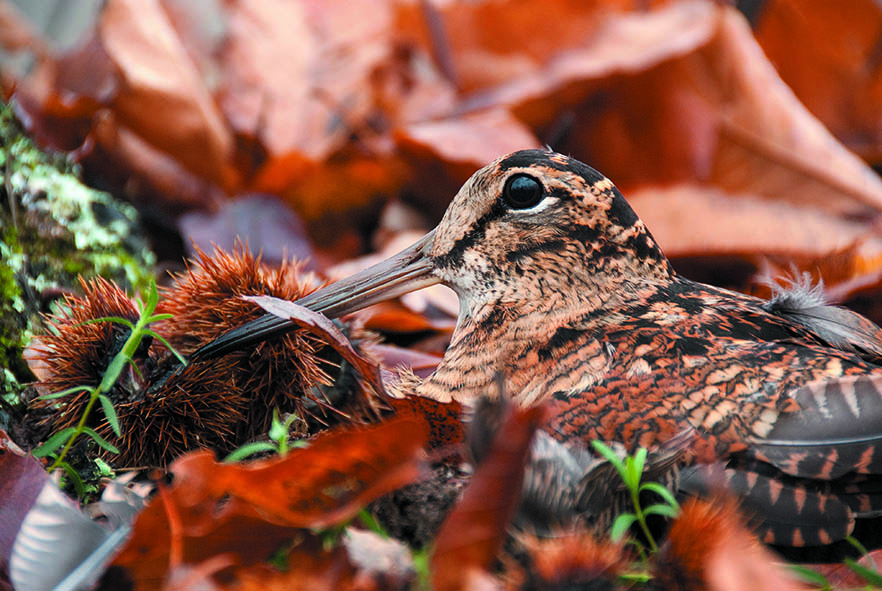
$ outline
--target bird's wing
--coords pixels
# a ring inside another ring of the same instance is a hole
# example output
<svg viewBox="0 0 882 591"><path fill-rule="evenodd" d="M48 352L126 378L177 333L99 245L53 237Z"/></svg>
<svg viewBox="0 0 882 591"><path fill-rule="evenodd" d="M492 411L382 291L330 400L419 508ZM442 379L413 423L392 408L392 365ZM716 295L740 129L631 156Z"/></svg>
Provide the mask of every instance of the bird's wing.
<svg viewBox="0 0 882 591"><path fill-rule="evenodd" d="M754 433L747 441L750 451L756 458L767 462L787 474L799 477L826 480L836 479L850 472L865 474L882 474L882 373L841 377L810 382L789 392L788 397L796 404L771 416L768 411L755 412L750 426Z"/></svg>

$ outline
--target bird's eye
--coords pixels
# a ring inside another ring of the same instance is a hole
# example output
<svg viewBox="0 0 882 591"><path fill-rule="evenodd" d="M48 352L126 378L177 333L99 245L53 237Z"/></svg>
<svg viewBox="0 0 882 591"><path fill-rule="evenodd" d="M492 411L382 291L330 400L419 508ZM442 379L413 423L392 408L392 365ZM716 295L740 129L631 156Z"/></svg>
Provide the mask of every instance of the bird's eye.
<svg viewBox="0 0 882 591"><path fill-rule="evenodd" d="M542 199L544 195L544 189L541 183L535 178L526 174L517 174L508 178L504 187L503 196L505 202L511 209L525 209L530 208L538 204Z"/></svg>

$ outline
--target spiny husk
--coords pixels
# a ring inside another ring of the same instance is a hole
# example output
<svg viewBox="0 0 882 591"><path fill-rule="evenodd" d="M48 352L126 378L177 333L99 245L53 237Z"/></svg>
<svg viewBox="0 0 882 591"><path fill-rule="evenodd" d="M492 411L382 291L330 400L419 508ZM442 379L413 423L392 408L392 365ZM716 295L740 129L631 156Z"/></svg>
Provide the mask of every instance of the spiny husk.
<svg viewBox="0 0 882 591"><path fill-rule="evenodd" d="M102 381L106 368L116 353L120 351L130 332L124 324L113 322L88 322L95 319L106 317L119 317L135 323L139 315L136 306L118 286L101 278L88 281L80 280L84 295L80 297L71 295L65 296L62 312L47 318L48 330L31 349L30 364L38 364L41 368L36 388L40 394L50 394L76 387L95 387ZM56 400L34 399L29 406L40 417L40 423L56 430L76 424L84 412L90 397L88 392L78 391ZM123 380L108 394L112 400L129 396L121 390L131 387L130 382Z"/></svg>
<svg viewBox="0 0 882 591"><path fill-rule="evenodd" d="M369 422L376 418L382 405L372 391L350 376L330 378L340 357L316 337L300 330L247 351L231 353L220 358L180 366L163 344L146 340L135 361L140 372L128 368L108 395L114 403L122 434L117 438L98 405L94 407L88 424L120 450L119 455L98 452L121 466L165 466L183 452L205 446L224 453L268 433L274 409L316 419L313 426L343 422ZM151 326L183 354L189 354L227 330L264 314L261 308L239 296L268 295L295 301L314 288L317 282L311 275L301 275L299 266L290 262L274 270L263 268L259 260L240 244L231 254L217 248L212 256L200 251L188 271L176 277L176 285L165 290L156 313L171 313L174 318ZM129 335L129 328L117 323L85 323L98 317L119 316L135 323L139 315L136 306L118 287L102 279L83 284L85 296L66 298L67 311L48 320L54 333L41 338L32 360L42 366L37 389L42 395L77 386L93 387L100 382L108 365ZM57 400L35 400L32 405L33 420L54 432L77 423L89 399L88 392L76 392ZM343 329L357 344L374 338L357 324L343 324ZM308 435L302 421L300 435Z"/></svg>
<svg viewBox="0 0 882 591"><path fill-rule="evenodd" d="M221 388L233 387L246 393L249 401L244 411L244 419L237 429L237 439L248 440L262 436L269 428L274 408L283 414L293 413L325 423L354 420L359 422L376 416L376 400L360 388L349 389L339 406L326 400L316 386L332 387L335 381L329 375L336 372L337 355L314 336L304 331L294 331L287 335L261 344L249 351L236 352L224 356L224 363L212 362L212 382ZM261 266L260 259L239 243L230 254L217 247L211 257L200 249L186 272L175 277L175 285L164 292L160 310L174 315L166 332L173 345L187 355L229 330L264 314L263 309L241 296L266 295L293 301L316 289L318 282L312 274L304 274L300 264L285 262L276 270ZM371 338L360 326L346 325L354 342Z"/></svg>
<svg viewBox="0 0 882 591"><path fill-rule="evenodd" d="M517 561L511 556L507 557L507 589L523 591L566 589L618 589L618 576L629 568L630 557L623 547L606 539L601 539L586 531L561 531L551 538L540 538L526 533L516 537L519 557Z"/></svg>

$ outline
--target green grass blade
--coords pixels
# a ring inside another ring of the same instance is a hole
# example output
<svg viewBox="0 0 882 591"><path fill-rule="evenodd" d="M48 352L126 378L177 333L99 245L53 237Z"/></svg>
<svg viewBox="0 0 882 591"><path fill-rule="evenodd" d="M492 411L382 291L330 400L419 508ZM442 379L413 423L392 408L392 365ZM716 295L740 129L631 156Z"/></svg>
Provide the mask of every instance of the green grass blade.
<svg viewBox="0 0 882 591"><path fill-rule="evenodd" d="M151 329L144 329L143 333L151 336L162 343L170 352L175 355L182 365L187 365L187 361L185 357L181 354L162 336Z"/></svg>
<svg viewBox="0 0 882 591"><path fill-rule="evenodd" d="M88 427L83 427L83 432L89 436L102 448L110 452L116 454L120 454L119 450L100 435L93 429Z"/></svg>
<svg viewBox="0 0 882 591"><path fill-rule="evenodd" d="M74 468L66 462L61 462L60 467L64 469L65 472L70 479L76 491L79 498L84 498L86 495L86 491L85 486L81 478Z"/></svg>
<svg viewBox="0 0 882 591"><path fill-rule="evenodd" d="M591 443L597 453L613 465L624 478L625 472L625 466L623 462L612 449L600 440L593 440Z"/></svg>
<svg viewBox="0 0 882 591"><path fill-rule="evenodd" d="M648 453L646 448L639 448L633 456L633 460L630 467L632 471L630 475L631 481L635 487L639 484L644 469L647 456Z"/></svg>
<svg viewBox="0 0 882 591"><path fill-rule="evenodd" d="M649 491L661 496L666 503L672 507L678 508L679 504L673 493L668 489L656 482L647 482L640 486L640 491Z"/></svg>
<svg viewBox="0 0 882 591"><path fill-rule="evenodd" d="M155 314L146 319L146 324L150 324L164 320L166 320L174 317L174 315L169 313L164 313L160 314Z"/></svg>
<svg viewBox="0 0 882 591"><path fill-rule="evenodd" d="M617 517L610 531L610 538L615 542L620 541L625 535L638 518L632 513L624 513Z"/></svg>
<svg viewBox="0 0 882 591"><path fill-rule="evenodd" d="M253 442L242 446L235 450L223 459L223 463L230 463L237 462L247 457L257 453L268 452L272 452L276 451L276 447L268 442L262 441L260 442Z"/></svg>
<svg viewBox="0 0 882 591"><path fill-rule="evenodd" d="M74 386L76 387L69 388L59 392L43 395L38 397L38 399L43 400L51 400L63 397L76 392L80 391L84 391L91 392L93 388L85 386Z"/></svg>
<svg viewBox="0 0 882 591"><path fill-rule="evenodd" d="M119 378L128 360L126 356L121 352L116 355L108 366L106 371L99 386L99 393L104 393L110 391L110 390Z"/></svg>
<svg viewBox="0 0 882 591"><path fill-rule="evenodd" d="M285 425L281 421L277 409L274 409L272 420L268 435L270 439L278 444L288 440L288 431Z"/></svg>
<svg viewBox="0 0 882 591"><path fill-rule="evenodd" d="M159 301L159 296L155 280L151 280L148 287L148 293L144 309L141 315L145 317L152 315Z"/></svg>
<svg viewBox="0 0 882 591"><path fill-rule="evenodd" d="M669 518L675 518L679 513L678 508L665 504L655 504L648 507L643 510L643 515L658 515Z"/></svg>
<svg viewBox="0 0 882 591"><path fill-rule="evenodd" d="M107 420L117 437L121 437L121 434L118 417L112 402L105 394L99 394L98 397Z"/></svg>
<svg viewBox="0 0 882 591"><path fill-rule="evenodd" d="M72 427L68 427L54 434L42 444L30 453L35 457L42 458L54 452L60 447L76 432L76 428Z"/></svg>
<svg viewBox="0 0 882 591"><path fill-rule="evenodd" d="M630 584L645 584L652 580L652 576L650 573L641 571L642 572L626 572L619 575L619 579L624 582Z"/></svg>
<svg viewBox="0 0 882 591"><path fill-rule="evenodd" d="M801 580L813 586L818 587L819 591L832 591L832 585L828 579L823 575L804 565L788 564L788 568Z"/></svg>
<svg viewBox="0 0 882 591"><path fill-rule="evenodd" d="M844 562L846 563L851 570L864 579L870 584L876 587L882 587L882 574L877 571L860 564L850 558L845 558Z"/></svg>
<svg viewBox="0 0 882 591"><path fill-rule="evenodd" d="M132 322L124 318L115 316L109 316L107 317L103 317L91 319L82 322L81 324L93 324L105 322L118 323L127 326L130 330L134 330L135 326Z"/></svg>
<svg viewBox="0 0 882 591"><path fill-rule="evenodd" d="M367 508L363 508L358 514L358 518L367 529L375 533L384 539L389 539L390 535L377 521L371 512Z"/></svg>
<svg viewBox="0 0 882 591"><path fill-rule="evenodd" d="M865 546L855 537L850 535L845 538L847 542L853 546L859 552L861 556L867 555L869 553Z"/></svg>

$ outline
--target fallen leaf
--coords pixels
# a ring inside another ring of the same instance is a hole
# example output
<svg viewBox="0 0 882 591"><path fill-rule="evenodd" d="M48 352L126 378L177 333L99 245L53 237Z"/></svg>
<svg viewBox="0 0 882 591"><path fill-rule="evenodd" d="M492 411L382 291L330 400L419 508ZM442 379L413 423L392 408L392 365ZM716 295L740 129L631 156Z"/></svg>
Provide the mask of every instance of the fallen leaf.
<svg viewBox="0 0 882 591"><path fill-rule="evenodd" d="M290 301L270 296L243 296L243 298L255 303L271 314L292 321L298 326L319 337L322 342L328 344L358 371L362 379L369 384L378 395L382 397L385 393L378 366L371 364L354 350L349 340L335 324L325 316Z"/></svg>
<svg viewBox="0 0 882 591"><path fill-rule="evenodd" d="M190 256L194 256L193 246L207 252L213 245L231 252L236 246L236 240L243 240L249 249L260 253L263 264L276 265L290 258L302 261L306 270L316 270L315 256L304 225L299 216L276 197L268 194L245 194L221 203L218 210L213 212L195 211L184 214L177 219L180 232L187 243Z"/></svg>
<svg viewBox="0 0 882 591"><path fill-rule="evenodd" d="M171 467L175 482L138 516L130 542L114 561L114 566L122 568L138 589L157 589L178 567L196 565L219 555L228 555L230 570L242 569L261 563L286 543L308 540L310 535L301 528L322 528L341 523L351 518L367 503L379 496L416 479L421 472L425 430L413 420L395 419L378 425L356 429L337 429L315 438L308 447L291 450L286 457L255 461L247 464L223 464L216 462L210 452L192 452L181 457Z"/></svg>
<svg viewBox="0 0 882 591"><path fill-rule="evenodd" d="M882 24L882 8L872 0L844 0L834 4L820 0L774 0L762 3L752 19L757 40L782 78L811 112L821 120L839 140L874 165L882 162L882 135L879 105L882 101L882 73L877 34ZM793 39L802 40L798 51L793 51Z"/></svg>
<svg viewBox="0 0 882 591"><path fill-rule="evenodd" d="M394 419L378 425L356 429L332 431L318 437L306 448L293 450L284 458L276 458L244 464L218 464L206 452L187 455L173 464L172 470L181 481L181 486L207 490L218 497L228 494L250 504L285 524L298 527L326 527L353 517L366 503L380 495L411 482L419 476L423 448L426 438L425 430L418 422L406 419Z"/></svg>
<svg viewBox="0 0 882 591"><path fill-rule="evenodd" d="M539 70L564 47L579 46L605 32L606 15L636 8L645 8L648 3L629 0L596 0L589 2L574 0L552 0L538 5L528 0L516 0L504 3L456 1L438 2L403 2L398 6L397 29L401 37L423 48L434 57L441 70L446 72L462 92L473 92L505 81L530 75Z"/></svg>
<svg viewBox="0 0 882 591"><path fill-rule="evenodd" d="M439 219L461 185L475 170L503 154L522 149L539 147L540 143L527 126L502 108L492 108L482 111L438 120L413 123L396 129L394 137L402 158L410 162L415 171L402 190L413 195L412 200L424 209L435 219Z"/></svg>
<svg viewBox="0 0 882 591"><path fill-rule="evenodd" d="M42 464L17 446L4 431L0 430L0 562L8 565L12 547L23 521L38 497L49 478Z"/></svg>
<svg viewBox="0 0 882 591"><path fill-rule="evenodd" d="M368 347L371 354L380 360L381 365L388 369L395 370L401 368L406 368L412 371L418 376L424 378L434 370L442 359L440 355L429 354L407 348L384 344L373 344Z"/></svg>
<svg viewBox="0 0 882 591"><path fill-rule="evenodd" d="M486 457L478 466L461 500L446 519L435 541L431 562L433 588L438 591L463 589L472 576L489 570L506 536L508 523L519 501L525 463L533 436L544 415L542 406L522 410L509 407L509 411Z"/></svg>
<svg viewBox="0 0 882 591"><path fill-rule="evenodd" d="M112 563L111 571L120 571L124 577L134 583L134 589L146 591L160 589L175 571L224 556L222 565L226 572L263 563L270 555L297 538L301 530L270 522L250 505L238 499L223 500L209 494L207 490L189 491L174 485L171 490L165 492L153 501L138 517L131 540ZM213 568L207 574L217 574Z"/></svg>
<svg viewBox="0 0 882 591"><path fill-rule="evenodd" d="M0 46L9 52L30 51L34 53L37 61L49 58L50 51L47 43L33 28L17 7L12 2L2 2L0 6Z"/></svg>
<svg viewBox="0 0 882 591"><path fill-rule="evenodd" d="M848 247L867 232L866 220L834 216L826 209L811 206L795 207L791 204L750 194L734 194L709 185L677 184L668 186L656 186L637 189L628 194L628 200L662 247L668 257L739 255L753 257L760 255L780 255L798 259L825 256ZM723 220L723 223L698 223L710 219Z"/></svg>
<svg viewBox="0 0 882 591"><path fill-rule="evenodd" d="M121 125L132 130L141 138L158 149L174 157L177 162L197 175L224 185L226 164L232 150L232 137L209 91L177 35L159 1L110 0L101 13L98 31L107 54L117 68L121 83L113 101L113 107Z"/></svg>

